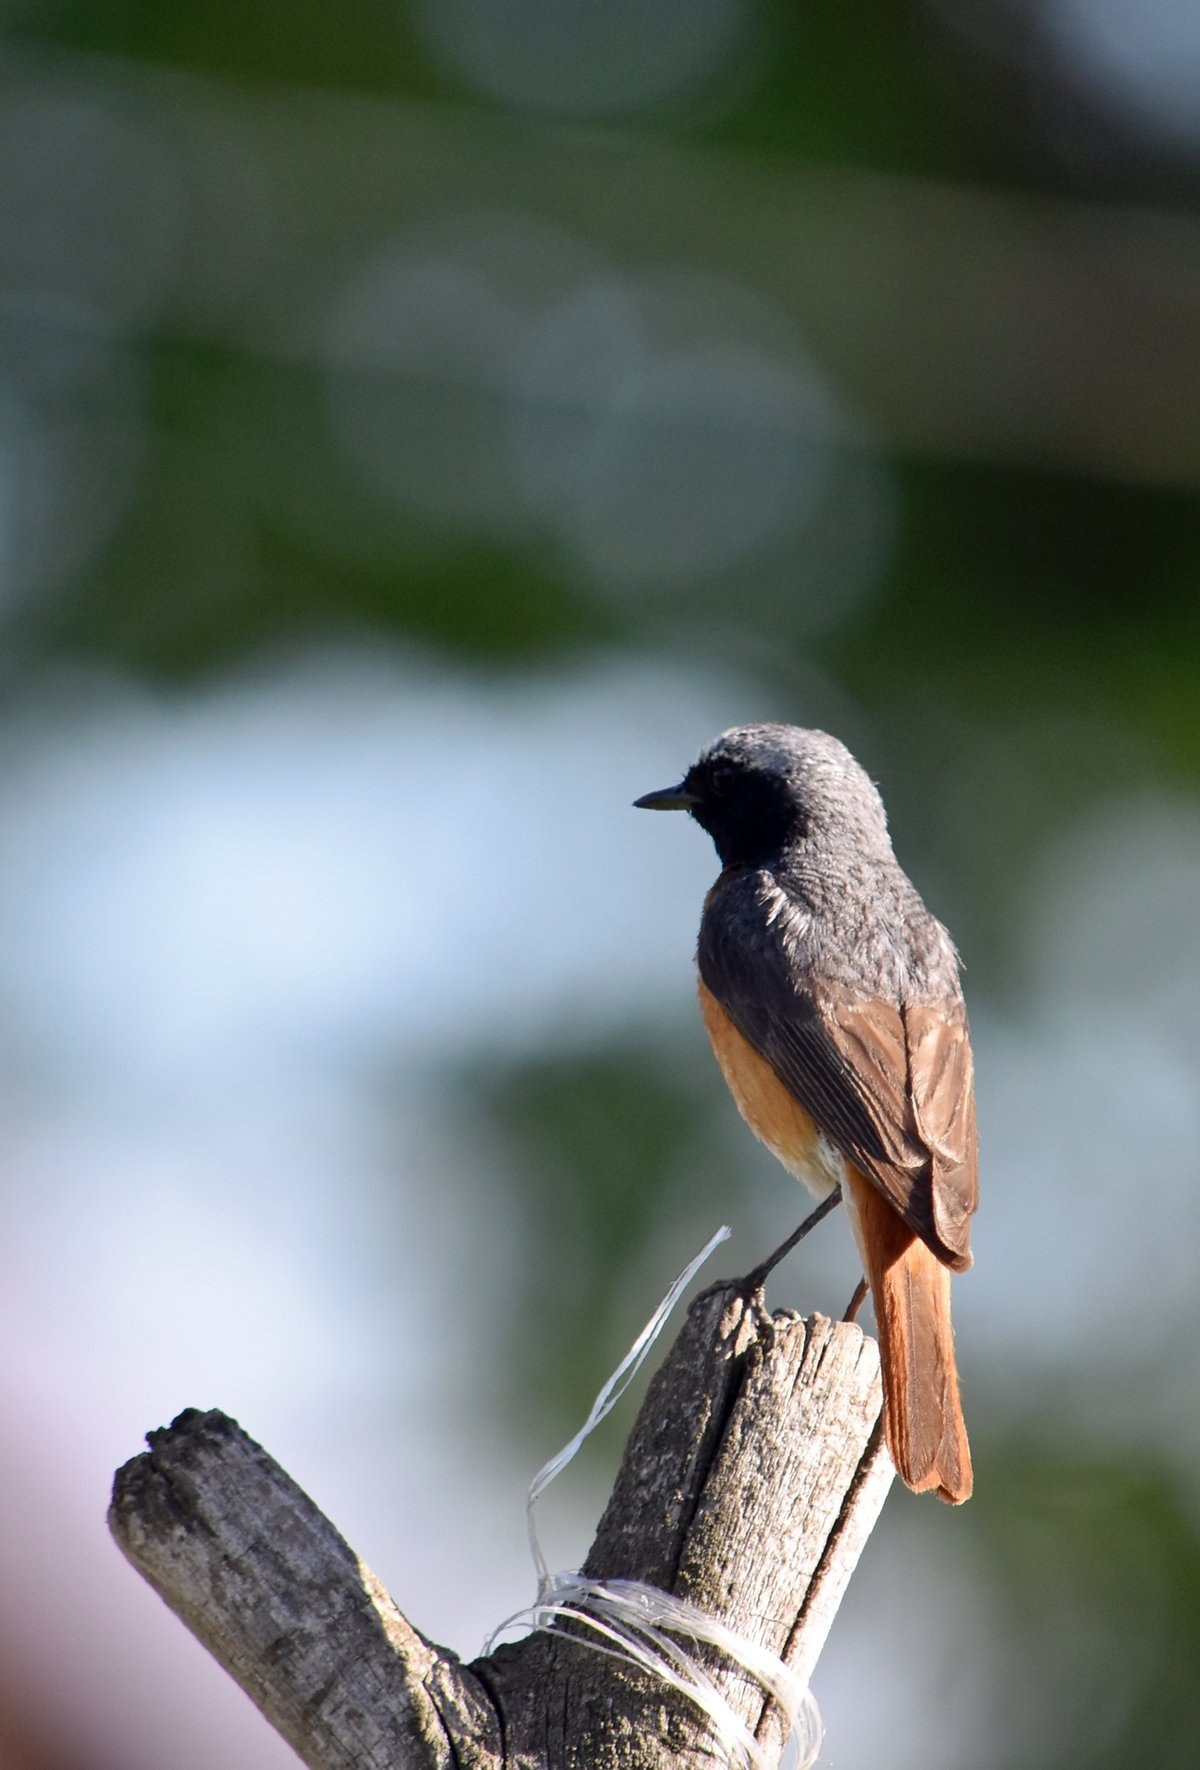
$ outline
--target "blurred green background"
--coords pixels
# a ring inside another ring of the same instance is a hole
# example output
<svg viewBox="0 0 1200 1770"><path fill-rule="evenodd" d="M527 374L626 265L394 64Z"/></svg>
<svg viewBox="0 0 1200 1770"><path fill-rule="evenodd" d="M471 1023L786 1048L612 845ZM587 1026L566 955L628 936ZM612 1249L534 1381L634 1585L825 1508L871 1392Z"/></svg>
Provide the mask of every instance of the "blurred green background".
<svg viewBox="0 0 1200 1770"><path fill-rule="evenodd" d="M691 940L714 862L700 832L629 812L725 724L774 717L835 729L881 782L900 856L963 950L977 1051L984 1185L975 1270L955 1290L978 1497L960 1514L894 1494L853 1585L818 1675L829 1766L1078 1770L1191 1764L1200 1727L1200 1542L1196 1398L1200 1223L1200 13L1177 0L773 4L773 0L470 0L233 6L10 0L0 21L0 1065L3 1438L12 1494L0 1557L0 1768L266 1764L289 1755L118 1560L99 1526L110 1469L183 1405L227 1407L308 1485L420 1626L464 1652L532 1594L522 1541L523 1482L573 1427L674 1273L723 1219L743 1269L793 1225L803 1200L736 1122L691 999ZM838 1311L857 1277L846 1227L836 1222L780 1272L775 1302ZM556 1506L551 1559L580 1560L618 1451L619 1421Z"/></svg>

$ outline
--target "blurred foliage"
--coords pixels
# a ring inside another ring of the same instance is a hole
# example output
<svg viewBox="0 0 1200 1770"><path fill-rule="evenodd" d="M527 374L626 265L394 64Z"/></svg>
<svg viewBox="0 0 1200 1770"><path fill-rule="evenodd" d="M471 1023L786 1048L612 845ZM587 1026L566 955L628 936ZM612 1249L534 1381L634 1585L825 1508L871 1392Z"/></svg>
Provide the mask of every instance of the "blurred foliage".
<svg viewBox="0 0 1200 1770"><path fill-rule="evenodd" d="M788 0L755 0L748 46L725 67L715 85L637 118L637 126L794 159L885 169L906 175L960 178L1050 188L1064 179L1037 127L1037 83L1030 66L1048 53L1036 36L1036 9L963 6L962 19L922 1L859 0L854 7L823 0L797 7ZM272 85L283 82L428 102L481 102L478 92L465 93L428 44L415 7L362 0L333 9L317 0L261 0L247 9L222 0L187 0L166 8L145 0L45 0L24 6L17 0L9 28L19 38L170 66L231 81ZM1196 196L1195 171L1127 140L1112 143L1111 128L1071 96L1064 99L1075 127L1095 130L1098 152L1077 160L1070 174L1134 199ZM984 42L995 51L991 58L970 52Z"/></svg>
<svg viewBox="0 0 1200 1770"><path fill-rule="evenodd" d="M67 656L153 678L185 682L229 669L239 662L362 627L391 632L484 662L524 663L562 649L615 637L614 625L539 561L470 535L447 541L412 513L400 518L369 493L332 450L325 451L315 484L311 447L291 441L323 431L312 375L275 369L226 351L165 341L149 351L156 424L149 471L137 505L102 558L59 603L33 605L14 635L28 655ZM339 523L354 525L356 558L349 560L284 529L270 513L263 476L289 473L311 488L310 510L336 509Z"/></svg>
<svg viewBox="0 0 1200 1770"><path fill-rule="evenodd" d="M617 1350L633 1337L626 1290L612 1276L630 1271L662 1219L680 1151L705 1109L704 1077L665 1071L661 1051L646 1047L635 1030L625 1043L588 1053L552 1056L475 1077L466 1091L477 1103L495 1147L523 1200L523 1239L529 1270L538 1274L543 1303L538 1312L516 1311L511 1323L517 1337L501 1367L512 1375L503 1389L503 1406L512 1418L532 1410L566 1437L578 1423L581 1401L604 1382ZM544 1332L547 1319L556 1325L552 1336ZM658 1299L645 1299L647 1316Z"/></svg>
<svg viewBox="0 0 1200 1770"><path fill-rule="evenodd" d="M726 88L686 107L664 106L652 126L675 134L682 125L698 136L767 150L928 173L961 165L967 133L964 117L930 60L925 36L915 29L907 9L878 0L850 9L822 0L799 10L782 0L762 0L751 63L725 70ZM228 79L274 83L287 81L422 100L462 98L423 42L410 13L375 0L332 9L316 0L298 4L261 0L252 8L233 8L224 0L191 0L173 7L128 3L97 7L86 0L61 0L28 16L25 29L78 48L167 64Z"/></svg>
<svg viewBox="0 0 1200 1770"><path fill-rule="evenodd" d="M910 462L897 464L901 529L889 568L867 605L829 636L808 637L800 604L784 595L762 607L740 603L735 616L744 643L760 628L764 673L789 685L792 658L801 651L830 668L859 701L900 725L922 703L974 722L1016 725L1064 711L1141 730L1181 780L1200 781L1200 733L1195 688L1200 671L1200 495L1180 490L1118 486L1006 467ZM58 605L33 605L17 642L143 673L184 679L227 668L239 658L364 622L480 659L518 665L594 643L661 641L662 617L651 604L599 602L537 551L437 536L386 511L331 457L322 495L359 511L361 563L332 557L279 529L255 508L262 470L254 449L239 444L239 408L276 414L263 447L285 447L288 428L316 424L303 377L262 369L215 353L171 347L157 354L155 467L136 509L98 565ZM690 620L674 641L677 655L722 655L726 623ZM234 519L250 531L254 570L223 574L218 539ZM163 595L163 568L171 570L171 595Z"/></svg>
<svg viewBox="0 0 1200 1770"><path fill-rule="evenodd" d="M1143 1761L1174 1770L1193 1764L1200 1727L1200 1528L1176 1477L1149 1462L1109 1459L1047 1439L1029 1438L986 1457L989 1477L976 1520L992 1593L1003 1609L1009 1653L1003 1682L1023 1723L1007 1762L1024 1770L1109 1770ZM1007 1734L1011 1721L1007 1712L996 1720Z"/></svg>

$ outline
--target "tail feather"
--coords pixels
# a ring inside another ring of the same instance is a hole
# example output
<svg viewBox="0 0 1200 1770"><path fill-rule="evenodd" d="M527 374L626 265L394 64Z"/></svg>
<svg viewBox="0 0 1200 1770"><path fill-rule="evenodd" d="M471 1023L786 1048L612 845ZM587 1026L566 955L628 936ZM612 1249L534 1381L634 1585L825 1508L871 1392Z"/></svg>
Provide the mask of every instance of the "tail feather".
<svg viewBox="0 0 1200 1770"><path fill-rule="evenodd" d="M973 1479L969 1446L961 1409L950 1314L950 1273L868 1180L847 1164L850 1214L874 1303L883 1375L885 1430L890 1455L903 1481L916 1492L936 1490L941 1498L957 1505L971 1496Z"/></svg>

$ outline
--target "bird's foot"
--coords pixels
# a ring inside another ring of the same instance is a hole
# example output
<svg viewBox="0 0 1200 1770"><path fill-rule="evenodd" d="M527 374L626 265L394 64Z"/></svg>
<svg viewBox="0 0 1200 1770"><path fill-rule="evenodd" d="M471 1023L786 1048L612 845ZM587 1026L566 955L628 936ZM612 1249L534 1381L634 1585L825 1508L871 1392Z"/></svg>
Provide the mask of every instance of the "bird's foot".
<svg viewBox="0 0 1200 1770"><path fill-rule="evenodd" d="M717 1280L698 1295L695 1301L699 1303L718 1295L725 1298L736 1297L742 1301L753 1322L759 1338L769 1342L775 1333L774 1320L766 1305L763 1282L753 1273L744 1277Z"/></svg>

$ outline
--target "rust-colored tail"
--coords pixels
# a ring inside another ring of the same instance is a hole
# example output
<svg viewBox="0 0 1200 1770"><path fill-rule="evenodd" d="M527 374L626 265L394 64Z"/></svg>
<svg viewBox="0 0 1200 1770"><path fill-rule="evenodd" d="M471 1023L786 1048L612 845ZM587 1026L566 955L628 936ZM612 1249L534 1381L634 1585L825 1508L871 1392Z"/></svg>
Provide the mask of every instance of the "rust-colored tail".
<svg viewBox="0 0 1200 1770"><path fill-rule="evenodd" d="M936 1490L941 1498L956 1505L971 1497L973 1479L970 1452L960 1404L950 1313L950 1273L870 1182L847 1164L850 1213L875 1308L883 1376L885 1431L891 1457L902 1480L915 1492Z"/></svg>

